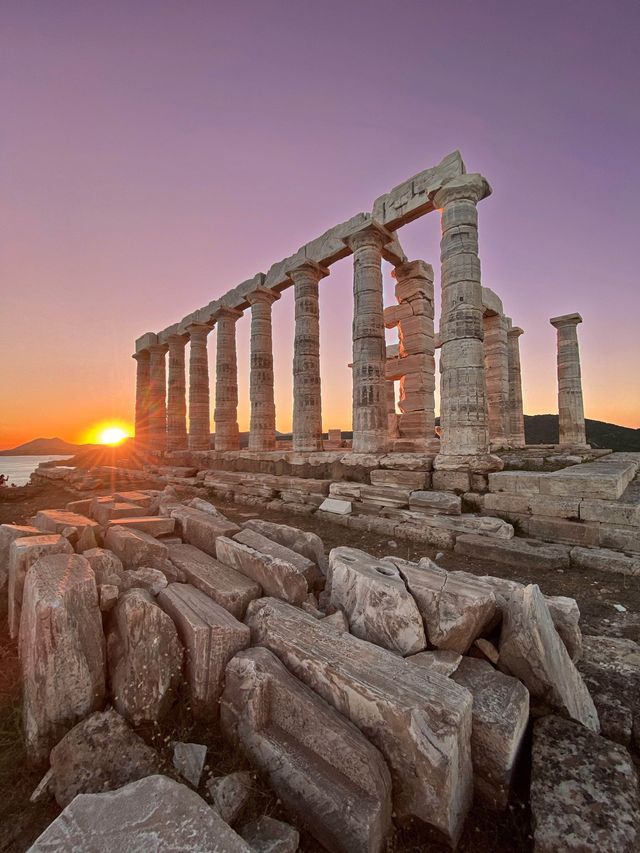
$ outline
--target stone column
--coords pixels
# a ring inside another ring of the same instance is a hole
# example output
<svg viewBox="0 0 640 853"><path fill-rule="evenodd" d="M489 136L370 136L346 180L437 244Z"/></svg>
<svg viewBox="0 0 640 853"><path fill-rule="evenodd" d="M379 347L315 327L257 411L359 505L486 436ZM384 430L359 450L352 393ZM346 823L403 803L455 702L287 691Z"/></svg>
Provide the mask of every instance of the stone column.
<svg viewBox="0 0 640 853"><path fill-rule="evenodd" d="M275 449L275 413L272 336L271 310L273 302L280 298L278 293L263 287L259 287L247 296L247 300L251 306L250 379L250 424L249 451L267 451Z"/></svg>
<svg viewBox="0 0 640 853"><path fill-rule="evenodd" d="M167 405L167 450L181 450L187 448L186 409L185 358L185 346L188 340L188 335L174 334L168 337L169 353Z"/></svg>
<svg viewBox="0 0 640 853"><path fill-rule="evenodd" d="M138 443L143 444L148 441L148 432L150 376L150 354L148 350L141 350L132 356L136 361L137 365L136 370L135 427L135 438Z"/></svg>
<svg viewBox="0 0 640 853"><path fill-rule="evenodd" d="M240 448L239 428L237 419L238 391L236 338L236 322L242 316L242 312L228 307L222 307L215 314L217 333L216 366L216 384L214 418L215 424L215 450L236 450Z"/></svg>
<svg viewBox="0 0 640 853"><path fill-rule="evenodd" d="M353 327L353 416L352 420L353 436L353 452L385 452L389 445L385 379L386 351L383 309L382 254L382 247L392 239L392 235L374 222L345 240L354 253L354 271L353 288L354 302Z"/></svg>
<svg viewBox="0 0 640 853"><path fill-rule="evenodd" d="M209 380L207 342L207 337L212 327L211 325L197 323L187 326L190 342L189 385L189 431L188 446L191 451L204 451L210 449L210 429Z"/></svg>
<svg viewBox="0 0 640 853"><path fill-rule="evenodd" d="M322 450L322 431L320 358L319 299L318 287L320 279L328 275L330 271L309 260L289 274L294 284L295 312L295 324L293 370L293 450L304 452Z"/></svg>
<svg viewBox="0 0 640 853"><path fill-rule="evenodd" d="M442 307L440 327L441 349L440 369L441 375L441 417L442 439L436 465L449 466L456 461L450 457L467 457L459 459L460 465L489 453L489 439L483 349L483 316L480 262L478 255L477 203L491 192L487 181L479 175L468 174L455 178L431 196L434 206L441 210L441 251Z"/></svg>
<svg viewBox="0 0 640 853"><path fill-rule="evenodd" d="M553 318L549 321L557 330L557 358L559 425L559 441L561 445L586 446L586 434L581 377L579 346L577 335L577 325L582 322L581 314L574 313Z"/></svg>
<svg viewBox="0 0 640 853"><path fill-rule="evenodd" d="M150 369L148 423L149 427L148 433L150 446L155 450L162 451L166 450L167 438L166 395L166 355L168 348L166 344L154 344L149 346L150 358Z"/></svg>
<svg viewBox="0 0 640 853"><path fill-rule="evenodd" d="M526 443L525 437L523 407L519 338L523 331L520 327L512 327L509 322L509 328L507 333L508 343L509 404L509 442L511 446L517 448L524 447Z"/></svg>
<svg viewBox="0 0 640 853"><path fill-rule="evenodd" d="M486 314L483 319L484 340L483 345L486 380L489 436L491 445L497 449L509 446L509 386L507 325L506 318L500 314Z"/></svg>

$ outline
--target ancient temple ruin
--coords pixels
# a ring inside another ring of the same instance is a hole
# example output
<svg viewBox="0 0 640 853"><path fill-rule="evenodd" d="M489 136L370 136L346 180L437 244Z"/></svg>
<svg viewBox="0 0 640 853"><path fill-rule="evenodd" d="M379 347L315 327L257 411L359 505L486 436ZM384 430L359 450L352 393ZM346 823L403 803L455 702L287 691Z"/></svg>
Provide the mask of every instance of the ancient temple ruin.
<svg viewBox="0 0 640 853"><path fill-rule="evenodd" d="M453 152L438 165L416 175L375 200L371 213L360 213L301 247L297 252L159 332L145 334L137 340L136 438L157 451L210 450L210 381L207 358L208 338L216 334L215 451L239 450L238 391L235 323L247 309L251 311L250 433L249 450L262 452L276 449L276 430L271 319L281 292L293 286L296 301L293 373L293 429L291 451L312 453L323 449L322 398L319 345L319 285L336 261L353 255L353 441L353 452L429 451L436 455L434 469L485 472L502 467L492 450L521 447L525 444L519 348L522 329L512 324L498 295L482 286L478 245L478 204L492 192L488 181L480 174L467 174L459 152ZM585 438L576 325L581 320L577 314L551 320L558 329L560 445L585 447ZM430 263L406 258L398 238L399 228L435 210L441 216L441 316L439 333L434 330L434 272ZM382 259L392 263L397 305L383 306ZM435 348L440 348L440 441L435 434ZM384 329L398 329L399 344L387 347ZM188 415L184 349L189 342ZM393 382L400 382L397 414Z"/></svg>

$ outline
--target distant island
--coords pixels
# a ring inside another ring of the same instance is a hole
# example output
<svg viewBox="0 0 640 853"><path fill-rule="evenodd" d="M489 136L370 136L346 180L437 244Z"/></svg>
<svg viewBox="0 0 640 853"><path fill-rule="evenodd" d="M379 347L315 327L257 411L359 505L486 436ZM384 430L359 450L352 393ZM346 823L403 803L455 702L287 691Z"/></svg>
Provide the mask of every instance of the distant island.
<svg viewBox="0 0 640 853"><path fill-rule="evenodd" d="M86 444L81 445L68 442L56 437L57 438L38 438L20 445L14 448L0 451L0 456L20 456L75 455L78 451L96 447L98 445Z"/></svg>

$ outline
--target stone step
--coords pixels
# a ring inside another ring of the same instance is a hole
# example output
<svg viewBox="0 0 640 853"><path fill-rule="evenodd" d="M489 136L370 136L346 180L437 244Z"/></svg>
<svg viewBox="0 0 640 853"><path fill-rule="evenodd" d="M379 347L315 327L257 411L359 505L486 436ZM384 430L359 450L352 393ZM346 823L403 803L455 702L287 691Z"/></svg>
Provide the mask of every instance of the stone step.
<svg viewBox="0 0 640 853"><path fill-rule="evenodd" d="M541 542L535 539L528 539L517 537L508 540L491 538L474 535L465 534L457 537L454 550L458 553L467 556L495 562L501 565L516 565L526 570L534 570L542 568L569 568L569 547L564 545L549 544Z"/></svg>
<svg viewBox="0 0 640 853"><path fill-rule="evenodd" d="M170 517L150 516L140 515L142 516L127 517L117 518L109 522L109 527L115 527L138 530L156 537L173 534L175 529L175 519ZM142 512L147 511L141 507Z"/></svg>

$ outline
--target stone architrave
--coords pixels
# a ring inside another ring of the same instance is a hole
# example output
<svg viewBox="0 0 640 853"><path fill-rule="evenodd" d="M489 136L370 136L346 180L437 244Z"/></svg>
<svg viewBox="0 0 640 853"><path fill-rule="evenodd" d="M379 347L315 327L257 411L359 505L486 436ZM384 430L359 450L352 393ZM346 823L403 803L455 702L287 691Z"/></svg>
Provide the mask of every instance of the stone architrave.
<svg viewBox="0 0 640 853"><path fill-rule="evenodd" d="M148 350L142 350L132 355L136 363L136 386L135 409L135 438L137 442L144 444L148 440L149 422L150 365L150 354Z"/></svg>
<svg viewBox="0 0 640 853"><path fill-rule="evenodd" d="M169 451L186 449L187 445L186 410L185 351L185 346L188 340L188 335L175 334L168 337L169 355L168 364L167 413L167 447Z"/></svg>
<svg viewBox="0 0 640 853"><path fill-rule="evenodd" d="M508 410L509 414L509 444L515 448L525 447L526 443L524 425L521 367L519 338L523 333L522 328L510 326L510 320L507 334L508 350L508 364L509 398Z"/></svg>
<svg viewBox="0 0 640 853"><path fill-rule="evenodd" d="M382 247L392 239L390 232L374 222L369 222L364 229L346 239L353 252L354 273L353 286L354 301L353 318L353 349L352 370L353 392L353 435L352 448L354 452L373 453L386 451L388 447L388 422L385 375L386 363L386 350L383 305Z"/></svg>
<svg viewBox="0 0 640 853"><path fill-rule="evenodd" d="M83 556L72 554L53 554L41 558L30 569L25 580L19 646L23 686L23 722L28 758L34 763L45 761L51 749L69 729L90 713L102 708L105 696L105 643L94 575L88 562Z"/></svg>
<svg viewBox="0 0 640 853"><path fill-rule="evenodd" d="M498 449L509 445L509 377L508 354L508 324L504 315L491 313L483 316L483 330L484 336L483 345L487 395L488 423L490 444Z"/></svg>
<svg viewBox="0 0 640 853"><path fill-rule="evenodd" d="M149 348L150 357L148 421L148 442L152 449L162 451L166 450L167 434L166 387L166 354L168 350L168 346L164 344L152 344Z"/></svg>
<svg viewBox="0 0 640 853"><path fill-rule="evenodd" d="M559 429L559 441L560 445L586 446L586 433L581 375L579 347L577 333L577 325L582 322L581 314L575 313L552 318L550 322L557 330L557 365L558 387Z"/></svg>
<svg viewBox="0 0 640 853"><path fill-rule="evenodd" d="M200 853L204 850L220 853L253 853L253 848L243 841L199 795L186 786L162 775L151 775L110 792L78 795L38 838L29 850L33 853L49 853L53 851L90 851L94 853L112 853L116 851L179 851L183 853Z"/></svg>
<svg viewBox="0 0 640 853"><path fill-rule="evenodd" d="M214 420L215 424L215 449L221 451L236 450L240 448L239 428L237 419L238 393L236 332L236 321L242 316L242 312L223 306L214 315L217 333L216 348L216 378Z"/></svg>
<svg viewBox="0 0 640 853"><path fill-rule="evenodd" d="M272 331L272 304L280 298L279 294L260 285L246 297L251 307L250 370L250 424L249 451L269 451L275 449L275 431L276 421L274 389Z"/></svg>
<svg viewBox="0 0 640 853"><path fill-rule="evenodd" d="M345 633L340 634L312 616L281 601L268 598L252 602L248 608L246 622L250 626L252 643L266 647L276 654L292 673L354 723L385 757L393 780L394 813L400 819L415 817L438 828L456 845L472 796L472 774L470 745L472 698L470 693L442 675L411 664L397 655Z"/></svg>
<svg viewBox="0 0 640 853"><path fill-rule="evenodd" d="M306 262L291 272L290 277L294 284L295 320L293 369L293 450L300 452L312 452L322 449L322 424L321 401L319 304L319 280L328 275L330 271L313 262Z"/></svg>
<svg viewBox="0 0 640 853"><path fill-rule="evenodd" d="M143 589L133 588L121 596L110 619L110 626L107 638L107 652L109 673L113 703L117 711L134 725L159 721L168 710L180 681L183 661L183 650L173 621L153 600L150 594Z"/></svg>
<svg viewBox="0 0 640 853"><path fill-rule="evenodd" d="M195 323L187 327L190 343L189 374L189 429L188 446L191 451L205 451L210 449L210 428L209 377L207 343L207 337L213 327L207 324Z"/></svg>
<svg viewBox="0 0 640 853"><path fill-rule="evenodd" d="M339 853L383 853L391 827L391 778L384 760L378 751L353 724L287 671L275 655L266 648L255 648L237 654L227 667L225 688L221 702L221 724L224 732L268 778L270 786L296 817L297 821L327 849Z"/></svg>
<svg viewBox="0 0 640 853"><path fill-rule="evenodd" d="M441 404L440 422L442 429L441 448L435 463L443 457L486 456L489 450L488 420L483 348L483 316L480 260L478 256L477 203L491 193L488 181L478 174L467 174L453 179L430 195L434 206L441 210L442 311L440 324L441 354L440 361L441 383Z"/></svg>

